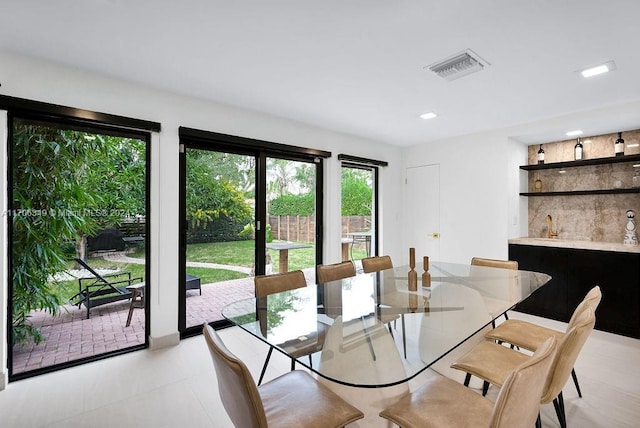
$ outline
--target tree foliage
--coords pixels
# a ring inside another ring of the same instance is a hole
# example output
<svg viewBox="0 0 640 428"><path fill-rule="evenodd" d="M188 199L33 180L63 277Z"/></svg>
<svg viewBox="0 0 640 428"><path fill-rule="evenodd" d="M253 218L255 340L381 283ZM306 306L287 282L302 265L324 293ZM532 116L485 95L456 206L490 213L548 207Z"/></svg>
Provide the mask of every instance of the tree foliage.
<svg viewBox="0 0 640 428"><path fill-rule="evenodd" d="M227 172L233 172L238 166L238 159L232 155L225 158L219 158L220 153L212 152L195 151L187 151L187 186L186 195L187 217L191 230L199 229L213 241L225 240L238 238L245 225L253 220L253 210L246 200L246 193L238 188L239 182L243 180L242 174L231 173L227 176ZM248 184L245 188L252 187Z"/></svg>
<svg viewBox="0 0 640 428"><path fill-rule="evenodd" d="M14 128L13 164L12 249L13 316L12 323L14 343L22 342L32 335L37 342L41 339L39 332L28 321L28 314L33 310L43 309L53 314L57 313L59 306L58 297L47 287L50 277L66 268L63 243L74 240L79 232L87 234L97 230L97 224L91 216L84 215L85 209L97 203L94 195L84 187L80 178L89 167L93 155L105 149L99 141L81 141L80 133L33 125L16 120Z"/></svg>
<svg viewBox="0 0 640 428"><path fill-rule="evenodd" d="M277 216L282 216L289 215L293 216L297 215L302 216L309 216L315 213L315 194L310 192L300 195L287 194L278 197L270 201L269 208L269 214Z"/></svg>
<svg viewBox="0 0 640 428"><path fill-rule="evenodd" d="M372 187L370 181L370 172L365 170L361 170L353 168L342 168L342 203L341 214L344 216L367 216L371 215L372 201Z"/></svg>

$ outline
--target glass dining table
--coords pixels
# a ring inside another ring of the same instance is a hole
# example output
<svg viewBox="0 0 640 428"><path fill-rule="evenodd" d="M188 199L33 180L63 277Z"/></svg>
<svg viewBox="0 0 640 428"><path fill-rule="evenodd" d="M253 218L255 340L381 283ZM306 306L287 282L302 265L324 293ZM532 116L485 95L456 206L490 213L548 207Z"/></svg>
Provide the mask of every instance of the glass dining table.
<svg viewBox="0 0 640 428"><path fill-rule="evenodd" d="M356 388L381 388L401 384L417 376L549 281L551 276L535 272L437 262L431 262L429 266L430 284L422 284L422 264L416 264L417 283L409 284L409 266L402 266L374 273L361 274L345 279L274 294L259 299L253 298L237 301L223 308L222 315L237 326L288 356L326 380Z"/></svg>

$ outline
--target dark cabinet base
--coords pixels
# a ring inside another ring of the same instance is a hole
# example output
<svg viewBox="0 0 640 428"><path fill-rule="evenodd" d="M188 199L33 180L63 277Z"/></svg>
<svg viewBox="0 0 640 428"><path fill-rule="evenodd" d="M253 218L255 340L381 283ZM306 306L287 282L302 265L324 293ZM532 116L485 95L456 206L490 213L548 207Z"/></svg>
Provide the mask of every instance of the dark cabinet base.
<svg viewBox="0 0 640 428"><path fill-rule="evenodd" d="M552 276L552 280L516 307L518 311L567 322L577 306L592 287L599 284L602 292L602 300L596 312L596 329L638 338L640 337L640 254L586 250L509 244L509 259L518 261L520 269L546 273Z"/></svg>

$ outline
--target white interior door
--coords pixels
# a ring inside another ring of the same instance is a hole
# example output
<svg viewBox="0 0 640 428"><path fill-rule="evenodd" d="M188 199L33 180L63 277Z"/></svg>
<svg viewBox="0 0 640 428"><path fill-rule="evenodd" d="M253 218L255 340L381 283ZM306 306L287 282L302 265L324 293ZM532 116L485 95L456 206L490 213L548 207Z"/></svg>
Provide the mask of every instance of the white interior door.
<svg viewBox="0 0 640 428"><path fill-rule="evenodd" d="M423 256L429 256L430 260L440 260L440 195L439 164L406 168L407 210L406 237L408 246L416 248L416 262L421 262Z"/></svg>

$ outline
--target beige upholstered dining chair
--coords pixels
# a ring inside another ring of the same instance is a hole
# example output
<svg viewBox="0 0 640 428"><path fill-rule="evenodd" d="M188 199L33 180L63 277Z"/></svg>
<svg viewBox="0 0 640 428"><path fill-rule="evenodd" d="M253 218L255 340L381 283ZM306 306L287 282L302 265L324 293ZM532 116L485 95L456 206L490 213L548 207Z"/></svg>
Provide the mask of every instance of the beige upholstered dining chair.
<svg viewBox="0 0 640 428"><path fill-rule="evenodd" d="M485 258L473 257L471 261L471 265L489 267L508 269L514 270L518 270L518 261L505 260L489 259Z"/></svg>
<svg viewBox="0 0 640 428"><path fill-rule="evenodd" d="M344 261L344 262L327 265L318 264L316 271L316 278L318 283L323 284L332 281L351 277L356 275L356 272L354 263L350 261Z"/></svg>
<svg viewBox="0 0 640 428"><path fill-rule="evenodd" d="M382 256L376 256L364 258L361 260L363 268L364 273L368 273L375 272L382 270L389 269L393 268L393 264L391 258L387 255Z"/></svg>
<svg viewBox="0 0 640 428"><path fill-rule="evenodd" d="M256 297L266 297L267 295L281 292L303 287L307 285L304 273L300 270L269 275L263 275L254 277L255 293Z"/></svg>
<svg viewBox="0 0 640 428"><path fill-rule="evenodd" d="M492 259L476 257L473 257L471 261L471 266L478 266L498 268L514 270L518 270L518 261L504 260ZM503 315L507 321L509 318L506 311ZM495 321L492 321L492 324L495 328Z"/></svg>
<svg viewBox="0 0 640 428"><path fill-rule="evenodd" d="M540 398L557 348L556 339L552 337L547 339L536 351L531 358L510 369L495 403L453 380L443 376L439 376L431 380L414 392L404 397L398 402L382 411L379 415L404 428L412 428L478 426L487 426L494 428L530 427L539 423Z"/></svg>
<svg viewBox="0 0 640 428"><path fill-rule="evenodd" d="M568 327L567 331L560 339L557 351L542 393L540 403L545 404L553 402L561 427L566 428L566 418L562 390L568 379L579 354L588 337L593 330L595 323L595 314L593 308L588 307L572 320ZM482 390L484 396L489 383L499 387L503 386L509 372L515 367L529 360L530 356L491 341L482 341L455 363L451 367L467 372L465 383L467 385L471 375L478 377L486 382Z"/></svg>
<svg viewBox="0 0 640 428"><path fill-rule="evenodd" d="M500 343L507 343L526 350L532 351L547 338L552 336L560 340L566 333L521 320L511 319L503 323L494 329L484 334L487 339L494 340ZM599 286L594 286L586 295L582 302L577 306L572 315L569 325L575 324L575 320L586 308L592 308L594 312L597 308L601 300L602 296L601 291ZM574 368L570 373L579 396L582 397L582 394Z"/></svg>
<svg viewBox="0 0 640 428"><path fill-rule="evenodd" d="M271 275L263 275L254 277L255 294L257 298L264 298L271 294L282 292L304 287L307 285L303 272L299 270ZM272 345L269 350L266 358L259 378L258 385L262 383L274 347ZM295 360L292 357L291 368L293 371L295 364Z"/></svg>
<svg viewBox="0 0 640 428"><path fill-rule="evenodd" d="M383 256L376 256L365 258L361 260L364 273L370 273L393 268L391 256L385 255ZM380 321L389 325L389 330L393 338L393 334L390 323L394 321L394 326L397 319L398 319L398 315L394 314L386 315L381 313ZM404 314L400 314L403 332L403 346L404 356L406 359L406 340L405 321Z"/></svg>
<svg viewBox="0 0 640 428"><path fill-rule="evenodd" d="M217 375L218 389L224 408L235 426L245 428L289 427L299 426L310 427L342 427L364 417L362 412L345 401L326 387L313 379L308 373L296 370L285 374L261 386L257 387L246 365L228 350L217 333L206 323L203 327L203 333L213 361Z"/></svg>

